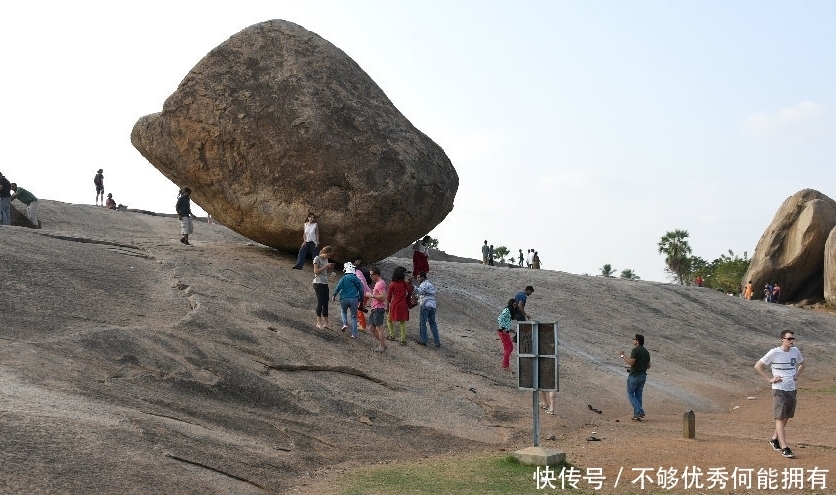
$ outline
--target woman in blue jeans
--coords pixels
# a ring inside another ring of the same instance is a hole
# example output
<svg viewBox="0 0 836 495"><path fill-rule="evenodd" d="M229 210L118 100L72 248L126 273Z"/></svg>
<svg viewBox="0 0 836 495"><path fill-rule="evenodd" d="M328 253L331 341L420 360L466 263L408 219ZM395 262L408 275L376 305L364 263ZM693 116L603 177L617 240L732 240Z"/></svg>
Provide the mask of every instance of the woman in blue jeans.
<svg viewBox="0 0 836 495"><path fill-rule="evenodd" d="M344 267L345 274L338 283L333 292L333 300L336 301L338 294L340 298L341 315L344 323L341 330L344 332L348 327L349 317L350 312L351 338L356 339L358 334L357 319L358 299L363 296L363 288L361 283L355 274L355 267L352 262L347 262Z"/></svg>
<svg viewBox="0 0 836 495"><path fill-rule="evenodd" d="M420 319L419 327L420 339L419 343L426 346L428 342L427 327L428 322L432 333L435 346L439 347L441 346L436 319L436 305L435 288L433 284L427 280L427 273L423 271L418 273L417 278L419 285L417 292L420 302Z"/></svg>
<svg viewBox="0 0 836 495"><path fill-rule="evenodd" d="M303 242L300 248L294 269L302 269L308 256L313 260L318 255L319 235L318 225L315 219L314 213L309 212L305 223L303 227Z"/></svg>

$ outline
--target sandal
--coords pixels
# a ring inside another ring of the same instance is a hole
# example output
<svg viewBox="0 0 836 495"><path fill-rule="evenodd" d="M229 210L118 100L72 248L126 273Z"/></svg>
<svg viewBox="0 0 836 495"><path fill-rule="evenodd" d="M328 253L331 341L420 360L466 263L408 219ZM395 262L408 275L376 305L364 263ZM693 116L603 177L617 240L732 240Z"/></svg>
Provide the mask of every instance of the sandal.
<svg viewBox="0 0 836 495"><path fill-rule="evenodd" d="M554 415L554 411L551 409L547 409L546 412L546 414L550 415Z"/></svg>
<svg viewBox="0 0 836 495"><path fill-rule="evenodd" d="M542 409L546 409L547 407L546 403L544 402L540 402L539 405Z"/></svg>

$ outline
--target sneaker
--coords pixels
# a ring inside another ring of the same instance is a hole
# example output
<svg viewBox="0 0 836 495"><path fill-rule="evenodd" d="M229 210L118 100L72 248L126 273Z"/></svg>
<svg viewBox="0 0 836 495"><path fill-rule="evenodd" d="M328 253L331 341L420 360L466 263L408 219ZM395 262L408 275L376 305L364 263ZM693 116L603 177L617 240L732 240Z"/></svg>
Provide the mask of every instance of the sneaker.
<svg viewBox="0 0 836 495"><path fill-rule="evenodd" d="M632 421L642 422L642 418L638 416L634 416L633 418L632 416Z"/></svg>
<svg viewBox="0 0 836 495"><path fill-rule="evenodd" d="M775 451L782 451L782 449L779 442L777 438L769 439L769 443Z"/></svg>
<svg viewBox="0 0 836 495"><path fill-rule="evenodd" d="M441 347L441 343L435 343L435 346L436 348Z"/></svg>
<svg viewBox="0 0 836 495"><path fill-rule="evenodd" d="M795 454L792 452L790 448L786 447L782 449L782 456L786 457L787 458L795 458Z"/></svg>
<svg viewBox="0 0 836 495"><path fill-rule="evenodd" d="M348 328L348 326L347 325L343 325L341 329L342 332L345 332Z"/></svg>

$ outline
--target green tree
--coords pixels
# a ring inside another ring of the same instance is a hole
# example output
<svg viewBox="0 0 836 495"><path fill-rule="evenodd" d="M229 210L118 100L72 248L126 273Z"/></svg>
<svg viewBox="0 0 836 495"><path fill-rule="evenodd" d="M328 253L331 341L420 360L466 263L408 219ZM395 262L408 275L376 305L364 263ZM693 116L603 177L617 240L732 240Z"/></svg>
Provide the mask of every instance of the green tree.
<svg viewBox="0 0 836 495"><path fill-rule="evenodd" d="M633 280L640 280L640 277L631 269L629 268L621 270L620 278L624 279Z"/></svg>
<svg viewBox="0 0 836 495"><path fill-rule="evenodd" d="M689 233L685 230L677 230L667 233L663 236L658 244L658 252L665 255L666 271L670 273L677 282L684 286L686 278L691 274L691 256L692 250L687 240Z"/></svg>
<svg viewBox="0 0 836 495"><path fill-rule="evenodd" d="M747 257L747 252L744 253L742 258L738 256L730 249L727 255L723 254L709 265L711 269L710 274L704 276L707 282L706 286L719 290L725 293L737 294L741 290L740 283L749 267L750 261Z"/></svg>
<svg viewBox="0 0 836 495"><path fill-rule="evenodd" d="M494 258L501 263L505 263L505 257L509 255L510 253L509 249L505 246L501 246L494 248Z"/></svg>
<svg viewBox="0 0 836 495"><path fill-rule="evenodd" d="M616 272L616 269L611 266L611 264L607 263L608 264L604 264L602 268L600 268L601 274L602 276L607 277L614 277Z"/></svg>
<svg viewBox="0 0 836 495"><path fill-rule="evenodd" d="M437 249L438 247L439 240L430 236L430 239L428 243L427 242L428 247L433 249ZM422 238L417 240L416 242L420 243L422 241L423 237Z"/></svg>

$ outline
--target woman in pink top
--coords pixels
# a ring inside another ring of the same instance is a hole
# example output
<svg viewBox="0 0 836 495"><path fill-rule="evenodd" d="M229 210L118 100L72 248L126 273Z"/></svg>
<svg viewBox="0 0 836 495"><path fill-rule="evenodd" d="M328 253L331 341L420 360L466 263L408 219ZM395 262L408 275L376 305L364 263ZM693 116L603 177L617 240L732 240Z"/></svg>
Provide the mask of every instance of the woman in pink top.
<svg viewBox="0 0 836 495"><path fill-rule="evenodd" d="M369 318L370 332L380 342L374 352L383 352L387 349L386 342L386 334L384 331L384 325L387 294L385 280L381 277L379 268L376 266L371 266L369 270L373 283L373 288L371 292L371 310Z"/></svg>

